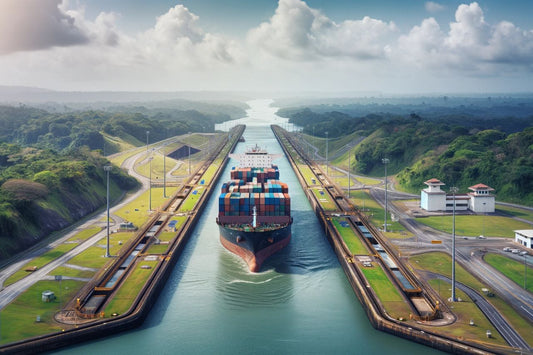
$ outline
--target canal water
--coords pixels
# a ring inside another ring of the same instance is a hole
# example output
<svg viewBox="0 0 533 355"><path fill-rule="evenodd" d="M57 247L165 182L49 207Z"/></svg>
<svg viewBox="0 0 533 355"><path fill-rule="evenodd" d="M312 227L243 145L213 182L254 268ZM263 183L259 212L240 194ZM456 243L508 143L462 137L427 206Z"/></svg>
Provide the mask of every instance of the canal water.
<svg viewBox="0 0 533 355"><path fill-rule="evenodd" d="M219 182L190 240L152 311L142 326L134 330L62 350L65 354L175 354L317 354L340 353L369 354L425 354L437 351L373 329L346 278L285 156L275 161L279 166L281 180L288 183L294 221L292 228L292 239L288 247L273 256L264 263L261 272L254 274L248 272L246 265L240 258L230 253L221 246L215 220L218 210L218 195L222 182L229 178L229 171L236 161L230 161ZM238 122L248 125L244 135L246 142L238 144L236 152L244 152L247 146L257 143L272 153L283 154L269 127L271 123L281 124L287 121L276 116L269 100L249 101L248 116Z"/></svg>

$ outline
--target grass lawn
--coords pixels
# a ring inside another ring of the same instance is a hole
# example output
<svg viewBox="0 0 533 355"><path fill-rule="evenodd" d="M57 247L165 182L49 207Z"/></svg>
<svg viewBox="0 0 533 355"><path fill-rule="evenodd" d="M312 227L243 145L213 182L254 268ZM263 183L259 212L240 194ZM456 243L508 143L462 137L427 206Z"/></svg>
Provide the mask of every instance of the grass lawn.
<svg viewBox="0 0 533 355"><path fill-rule="evenodd" d="M110 259L104 257L105 253L105 248L97 246L92 246L86 250L82 253L69 260L67 263L90 268L100 268L104 266Z"/></svg>
<svg viewBox="0 0 533 355"><path fill-rule="evenodd" d="M169 244L151 244L148 249L146 253L149 254L164 254L167 250L169 246Z"/></svg>
<svg viewBox="0 0 533 355"><path fill-rule="evenodd" d="M336 205L332 201L330 196L325 189L319 188L313 188L312 190L316 197L318 202L322 207L325 211L336 211L337 209ZM320 191L323 191L323 194L320 193Z"/></svg>
<svg viewBox="0 0 533 355"><path fill-rule="evenodd" d="M334 218L332 221L335 227L341 236L348 247L351 253L355 255L368 255L368 250L367 250L357 234L353 231L351 227L343 227L338 221L346 221L345 217L340 219Z"/></svg>
<svg viewBox="0 0 533 355"><path fill-rule="evenodd" d="M451 278L451 257L445 253L433 252L412 256L408 259L415 268L427 270L447 276ZM521 335L527 341L531 344L533 341L533 325L519 315L499 297L496 295L493 297L485 297L489 302L493 304ZM483 288L492 288L483 284L469 273L463 269L460 265L456 265L456 280L474 289L479 291ZM447 300L451 295L451 288L450 284L441 281L436 290L442 294L442 299ZM463 314L462 317L469 320L469 314Z"/></svg>
<svg viewBox="0 0 533 355"><path fill-rule="evenodd" d="M196 188L197 194L193 194L193 192L189 193L189 194L185 200L181 205L179 209L179 212L187 212L193 210L196 204L205 190L201 187L197 187L199 188Z"/></svg>
<svg viewBox="0 0 533 355"><path fill-rule="evenodd" d="M318 179L313 172L309 167L309 166L303 164L299 164L298 167L308 186L314 185L318 183L319 183ZM312 182L312 179L315 179L315 183Z"/></svg>
<svg viewBox="0 0 533 355"><path fill-rule="evenodd" d="M79 242L84 241L95 235L97 233L103 229L100 227L95 227L97 226L90 228L81 231L68 240L68 242Z"/></svg>
<svg viewBox="0 0 533 355"><path fill-rule="evenodd" d="M81 270L73 268L62 266L60 266L55 269L48 274L51 275L61 275L67 277L87 278L91 278L95 275L95 271L87 270Z"/></svg>
<svg viewBox="0 0 533 355"><path fill-rule="evenodd" d="M463 301L452 303L445 301L451 309L457 316L457 320L454 324L442 327L432 329L452 336L461 339L488 342L493 344L506 345L507 343L490 322L466 294L460 290L456 290L456 296ZM433 279L429 281L430 286L439 292L442 299L446 300L450 295L451 284L437 279ZM486 334L487 330L491 330L492 338L487 339ZM470 319L474 320L475 326L470 326Z"/></svg>
<svg viewBox="0 0 533 355"><path fill-rule="evenodd" d="M532 228L529 224L506 217L486 215L456 215L455 225L456 227L456 235L475 236L483 235L488 236L514 238L514 230L527 229ZM422 218L416 218L417 222L427 225L435 229L452 234L452 215L448 216L437 216Z"/></svg>
<svg viewBox="0 0 533 355"><path fill-rule="evenodd" d="M149 218L148 207L149 209L149 198L150 194L148 189L136 199L125 206L118 210L115 214L131 222L136 226L141 227ZM156 209L169 200L163 197L163 187L152 187L152 210ZM177 187L167 187L167 196L172 196L177 191Z"/></svg>
<svg viewBox="0 0 533 355"><path fill-rule="evenodd" d="M211 183L214 176L220 165L212 163L209 167L204 173L202 177L202 180L203 178L205 184L208 185Z"/></svg>
<svg viewBox="0 0 533 355"><path fill-rule="evenodd" d="M164 158L162 154L156 153L153 155L153 159L151 163L152 177L153 183L159 180L163 180L165 168L167 173L177 164L177 160L168 157ZM138 173L146 177L150 177L150 164L148 159L146 159L146 156L142 156L137 163L135 169Z"/></svg>
<svg viewBox="0 0 533 355"><path fill-rule="evenodd" d="M362 210L368 217L373 225L382 229L384 222L384 209L372 199L366 190L355 190L350 192L350 198L351 202ZM410 237L403 226L398 222L392 222L391 216L389 214L387 219L388 229L389 232L383 234L389 238L406 238Z"/></svg>
<svg viewBox="0 0 533 355"><path fill-rule="evenodd" d="M111 163L119 167L123 164L124 161L138 153L144 149L145 151L147 147L142 147L140 148L134 149L123 153L123 154L118 155L113 158L109 159Z"/></svg>
<svg viewBox="0 0 533 355"><path fill-rule="evenodd" d="M514 207L499 205L498 203L496 206L496 212L497 212L515 217L517 217L531 221L533 224L533 211L526 210Z"/></svg>
<svg viewBox="0 0 533 355"><path fill-rule="evenodd" d="M127 279L123 282L111 301L109 302L104 311L105 317L110 317L112 313L122 314L128 311L140 291L144 286L146 282L155 269L153 268L157 265L158 261L142 261L137 263L134 270L128 275ZM140 267L144 265L150 266L150 269L144 269Z"/></svg>
<svg viewBox="0 0 533 355"><path fill-rule="evenodd" d="M52 261L60 257L78 245L79 244L73 243L66 244L60 244L55 248L33 259L22 267L22 268L13 274L4 282L4 286L8 286L30 274L26 271L24 271L28 268L35 267L40 268Z"/></svg>
<svg viewBox="0 0 533 355"><path fill-rule="evenodd" d="M507 257L499 254L489 253L484 255L484 260L517 284L523 288L524 284L525 266L523 262L519 262ZM531 292L533 291L533 271L532 265L528 264L527 274L532 277L527 278L527 290Z"/></svg>
<svg viewBox="0 0 533 355"><path fill-rule="evenodd" d="M54 314L61 309L59 308L73 297L84 284L80 281L64 280L60 282L54 281L39 281L2 310L0 316L0 343L5 344L16 341L35 336L61 331L64 326L55 322L53 318ZM53 291L57 297L55 301L51 302L42 302L41 293L46 290ZM37 316L41 318L40 322L35 321ZM61 291L59 288L61 283Z"/></svg>
<svg viewBox="0 0 533 355"><path fill-rule="evenodd" d="M390 316L397 319L402 318L409 319L409 314L412 312L410 308L391 281L387 276L381 267L374 263L373 262L374 267L362 267L361 269L372 288Z"/></svg>
<svg viewBox="0 0 533 355"><path fill-rule="evenodd" d="M356 179L358 181L362 184L367 185L377 185L383 182L380 180L367 177L357 176Z"/></svg>

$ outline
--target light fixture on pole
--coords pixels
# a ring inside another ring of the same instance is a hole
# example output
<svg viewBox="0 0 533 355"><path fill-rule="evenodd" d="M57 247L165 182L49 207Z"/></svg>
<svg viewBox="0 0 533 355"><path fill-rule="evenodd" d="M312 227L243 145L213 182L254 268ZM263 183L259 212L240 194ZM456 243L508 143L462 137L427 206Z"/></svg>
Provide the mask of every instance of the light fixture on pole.
<svg viewBox="0 0 533 355"><path fill-rule="evenodd" d="M389 159L387 158L383 158L382 161L383 165L384 163L385 171L385 207L384 226L384 232L387 232L387 222L388 204L388 195L387 193L388 189L387 184L388 186L387 177L387 164L389 163Z"/></svg>
<svg viewBox="0 0 533 355"><path fill-rule="evenodd" d="M109 248L110 250L109 242L110 236L109 238L110 218L110 211L109 213L110 205L110 199L109 194L110 196L109 189L109 172L111 171L112 167L113 166L106 165L108 166L104 166L104 171L106 172L107 180L106 198L107 202L107 236L106 253L105 257L110 257L110 255Z"/></svg>
<svg viewBox="0 0 533 355"><path fill-rule="evenodd" d="M166 145L164 146L163 147L163 153L164 171L163 175L164 185L164 198L167 198L166 193L166 148L165 150Z"/></svg>
<svg viewBox="0 0 533 355"><path fill-rule="evenodd" d="M522 255L524 256L524 290L528 291L527 290L527 258L526 260L527 254Z"/></svg>
<svg viewBox="0 0 533 355"><path fill-rule="evenodd" d="M191 161L190 157L191 153L191 148L189 143L188 148L188 172L190 176L191 172ZM189 134L190 136L190 131Z"/></svg>
<svg viewBox="0 0 533 355"><path fill-rule="evenodd" d="M152 211L152 172L152 164L153 156L149 157L149 211Z"/></svg>
<svg viewBox="0 0 533 355"><path fill-rule="evenodd" d="M350 192L351 178L350 174L351 166L351 162L350 157L351 159L351 154L349 150L348 152L348 200L350 197Z"/></svg>
<svg viewBox="0 0 533 355"><path fill-rule="evenodd" d="M146 133L146 138L147 136L146 143L146 149L148 152L149 141L149 137L150 131L147 130Z"/></svg>
<svg viewBox="0 0 533 355"><path fill-rule="evenodd" d="M329 148L328 143L328 133L327 131L325 132L326 138L326 168L327 172L326 174L328 177L329 173L328 156L328 152Z"/></svg>
<svg viewBox="0 0 533 355"><path fill-rule="evenodd" d="M452 292L451 301L454 302L458 299L456 299L455 286L456 281L455 278L455 258L456 254L455 241L455 212L456 206L455 195L458 191L458 187L450 187L450 193L451 191L453 196L452 215L452 269Z"/></svg>

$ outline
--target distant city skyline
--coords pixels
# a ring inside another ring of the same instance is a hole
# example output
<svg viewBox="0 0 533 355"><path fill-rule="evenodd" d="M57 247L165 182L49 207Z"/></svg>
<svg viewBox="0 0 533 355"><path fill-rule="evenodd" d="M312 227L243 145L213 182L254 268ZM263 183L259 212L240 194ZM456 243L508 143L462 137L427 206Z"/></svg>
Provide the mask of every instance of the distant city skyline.
<svg viewBox="0 0 533 355"><path fill-rule="evenodd" d="M524 0L463 2L453 0L423 1L273 0L229 0L222 2L211 0L187 0L179 1L157 0L1 0L0 9L0 85L37 87L69 91L207 91L332 92L379 92L387 94L479 93L490 92L532 92L533 62L533 1Z"/></svg>

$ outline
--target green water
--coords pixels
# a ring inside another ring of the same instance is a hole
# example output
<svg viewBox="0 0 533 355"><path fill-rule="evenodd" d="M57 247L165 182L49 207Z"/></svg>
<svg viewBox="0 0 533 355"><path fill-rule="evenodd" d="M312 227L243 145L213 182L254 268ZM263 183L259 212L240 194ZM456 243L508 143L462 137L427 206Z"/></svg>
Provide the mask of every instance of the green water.
<svg viewBox="0 0 533 355"><path fill-rule="evenodd" d="M280 170L280 180L288 183L294 220L291 242L288 247L266 261L260 273L251 274L241 259L225 250L219 243L218 229L215 220L218 210L217 193L213 194L201 220L151 313L142 326L134 330L62 350L61 352L76 354L264 354L329 354L333 353L370 354L424 354L436 352L429 348L374 330L349 284L288 162L284 157L276 161ZM238 144L237 152L243 152L248 145L257 143L272 153L283 153L269 127L270 123L282 123L286 121L274 115L275 109L269 107L269 100L250 102L249 117L239 121L248 124L244 136L247 142ZM217 186L218 192L234 163L230 162Z"/></svg>

